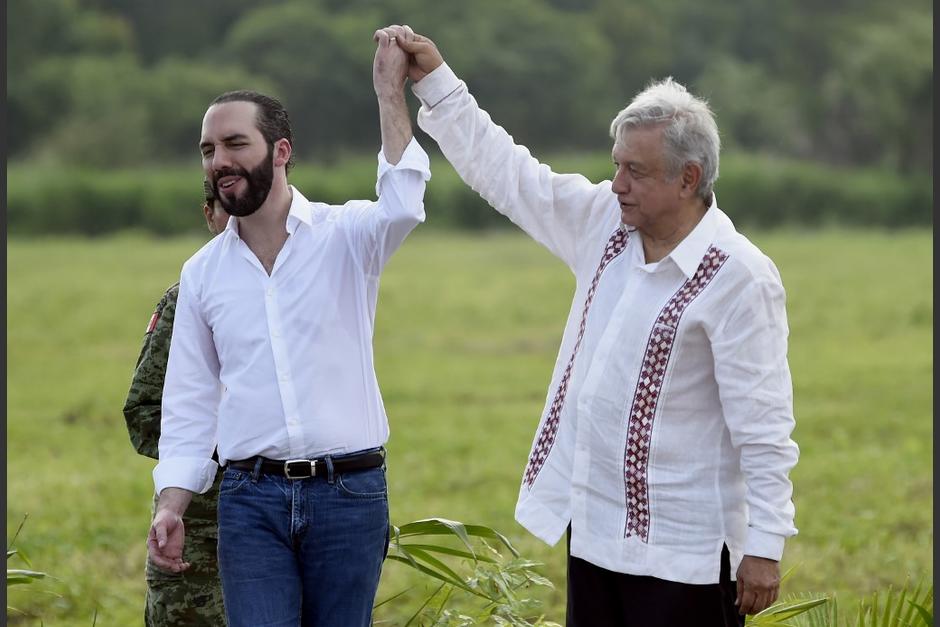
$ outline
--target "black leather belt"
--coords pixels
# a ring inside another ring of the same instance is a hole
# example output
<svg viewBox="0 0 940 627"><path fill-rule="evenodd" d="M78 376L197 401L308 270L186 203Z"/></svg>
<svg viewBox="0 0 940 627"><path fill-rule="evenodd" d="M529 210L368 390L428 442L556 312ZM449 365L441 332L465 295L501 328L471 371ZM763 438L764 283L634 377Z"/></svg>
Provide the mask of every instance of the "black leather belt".
<svg viewBox="0 0 940 627"><path fill-rule="evenodd" d="M300 479L320 476L324 476L327 472L326 458L307 459L273 460L261 457L260 472L266 474L276 474L283 475L290 479ZM332 458L333 472L336 474L379 467L383 465L385 460L385 450L383 448L376 451L341 456ZM227 467L248 471L254 471L259 456L247 459L228 462Z"/></svg>

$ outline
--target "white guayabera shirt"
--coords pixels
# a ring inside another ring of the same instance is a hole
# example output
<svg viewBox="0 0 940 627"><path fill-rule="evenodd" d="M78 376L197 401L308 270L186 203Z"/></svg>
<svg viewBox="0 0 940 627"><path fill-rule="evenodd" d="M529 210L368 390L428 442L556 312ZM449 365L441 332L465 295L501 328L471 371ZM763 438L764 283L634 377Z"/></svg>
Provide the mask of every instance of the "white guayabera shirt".
<svg viewBox="0 0 940 627"><path fill-rule="evenodd" d="M541 164L482 111L464 85L445 63L416 84L413 91L420 98L419 125L434 138L462 178L496 208L567 264L576 277L576 288L546 402L523 477L516 510L516 520L545 542L555 545L571 522L571 554L609 570L694 584L718 583L721 545L729 546L733 574L744 554L780 560L786 537L796 534L788 473L798 459L798 448L790 438L793 427L792 386L786 357L788 332L784 290L774 264L735 229L714 199L701 222L666 258L646 264L640 234L620 225L620 209L609 180L595 185L581 175L557 174Z"/></svg>
<svg viewBox="0 0 940 627"><path fill-rule="evenodd" d="M269 275L238 234L237 221L230 218L227 228L188 260L183 267L163 396L159 462L153 473L157 492L171 486L202 493L211 487L218 466L210 458L217 443L220 463L261 455L273 459L309 458L357 451L383 445L389 436L388 423L374 370L372 340L380 271L409 232L424 219L423 193L430 175L428 157L413 138L395 167L378 154L377 201L350 201L340 207L309 201L294 187L286 228L289 235Z"/></svg>

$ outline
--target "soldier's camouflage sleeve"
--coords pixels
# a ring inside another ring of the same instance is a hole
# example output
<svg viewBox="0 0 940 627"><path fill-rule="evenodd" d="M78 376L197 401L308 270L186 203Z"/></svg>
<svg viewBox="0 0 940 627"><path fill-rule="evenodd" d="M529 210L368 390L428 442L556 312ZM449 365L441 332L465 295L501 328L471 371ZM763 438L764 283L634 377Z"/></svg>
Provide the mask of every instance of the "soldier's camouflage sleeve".
<svg viewBox="0 0 940 627"><path fill-rule="evenodd" d="M207 493L194 495L184 515L186 535L183 558L192 565L185 573L167 573L156 567L148 557L146 566L147 592L144 621L145 627L180 627L185 626L224 627L226 623L217 563L217 496L222 473L218 473L213 486ZM157 459L160 433L162 396L179 285L175 284L169 288L158 304L149 322L123 411L131 441L138 453ZM154 509L159 500L155 494Z"/></svg>
<svg viewBox="0 0 940 627"><path fill-rule="evenodd" d="M184 516L186 535L182 558L190 564L190 568L182 573L169 573L161 570L152 563L148 556L146 568L147 594L145 609L145 626L150 627L224 627L226 623L221 585L217 561L217 530L216 507L222 475L221 471L217 476L213 485L206 494L195 494ZM159 500L154 496L154 510Z"/></svg>
<svg viewBox="0 0 940 627"><path fill-rule="evenodd" d="M158 304L147 327L141 351L137 361L132 381L123 410L131 442L139 454L157 459L160 433L162 395L179 287L178 282L168 289Z"/></svg>

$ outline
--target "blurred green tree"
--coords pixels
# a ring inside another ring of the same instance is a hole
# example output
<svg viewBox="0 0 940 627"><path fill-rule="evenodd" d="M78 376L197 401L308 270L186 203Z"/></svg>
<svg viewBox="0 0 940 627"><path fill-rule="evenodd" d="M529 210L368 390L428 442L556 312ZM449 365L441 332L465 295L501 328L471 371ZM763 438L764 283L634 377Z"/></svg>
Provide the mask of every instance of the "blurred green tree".
<svg viewBox="0 0 940 627"><path fill-rule="evenodd" d="M163 0L159 2L151 2L135 0L78 0L82 6L122 16L132 27L135 34L135 49L143 65L149 66L157 64L166 57L194 58L211 56L218 47L231 27L247 11L268 5L282 4L284 0L201 0L194 2L187 0ZM39 5L51 0L31 0Z"/></svg>
<svg viewBox="0 0 940 627"><path fill-rule="evenodd" d="M835 49L836 63L822 78L821 95L827 107L822 136L831 158L845 163L876 165L908 173L932 171L933 83L931 51L934 42L929 12L906 6L880 20L858 24L849 30L848 37L840 41Z"/></svg>
<svg viewBox="0 0 940 627"><path fill-rule="evenodd" d="M800 94L791 83L776 80L769 69L759 62L745 62L736 57L715 55L695 84L693 90L707 99L716 117L725 150L740 150L781 155L797 155L808 156L812 150L812 139L800 106Z"/></svg>
<svg viewBox="0 0 940 627"><path fill-rule="evenodd" d="M212 98L225 91L248 86L272 92L273 85L240 69L197 64L177 59L168 59L151 70L142 69L133 55L126 53L118 56L83 55L51 57L41 60L17 86L17 99L30 107L29 118L45 125L44 132L33 137L27 153L36 160L53 165L70 163L90 167L127 166L198 157L197 146L202 115Z"/></svg>
<svg viewBox="0 0 940 627"><path fill-rule="evenodd" d="M389 23L406 23L435 40L484 107L521 142L537 150L598 150L607 144L606 127L615 113L652 79L671 76L709 97L718 113L724 142L728 147L848 165L885 167L899 172L925 174L932 170L932 4L927 0L793 0L787 4L763 0L669 0L589 0L478 0L464 3L399 0L393 4L370 0L165 0L155 3L126 0L9 0L8 67L9 152L15 160L39 155L54 161L101 165L147 160L152 162L192 158L191 140L208 98L229 88L254 87L280 97L293 114L298 155L327 161L379 148L377 110L370 80L373 30Z"/></svg>
<svg viewBox="0 0 940 627"><path fill-rule="evenodd" d="M8 109L9 118L13 123L8 126L9 152L15 155L28 149L38 136L47 132L57 113L56 105L61 99L62 90L49 83L49 75L57 71L44 66L47 59L60 59L76 54L119 55L128 53L133 48L133 31L125 19L120 16L82 9L75 0L10 0L7 7L9 20L7 29Z"/></svg>
<svg viewBox="0 0 940 627"><path fill-rule="evenodd" d="M146 74L146 100L152 112L149 121L149 134L156 138L152 157L165 161L179 159L181 155L198 163L199 155L198 146L203 115L212 99L225 92L237 89L252 89L265 93L273 93L278 89L275 83L261 76L252 74L238 65L213 65L204 61L195 62L181 57L170 57L163 60ZM166 111L172 111L172 115L165 115Z"/></svg>
<svg viewBox="0 0 940 627"><path fill-rule="evenodd" d="M447 61L467 84L482 106L520 142L536 150L557 148L594 149L607 143L607 126L619 107L620 96L611 87L612 48L590 14L572 13L555 9L542 0L481 0L471 3L439 3L428 5L418 0L404 3L412 16L408 24L435 40Z"/></svg>
<svg viewBox="0 0 940 627"><path fill-rule="evenodd" d="M382 24L378 16L369 17L361 13L332 15L314 3L297 2L272 7L264 7L250 11L234 24L223 45L222 52L227 58L277 86L271 94L282 100L290 113L295 137L295 149L300 156L330 157L341 146L378 151L380 142L377 107L371 81L371 65L374 52L372 37L376 24Z"/></svg>
<svg viewBox="0 0 940 627"><path fill-rule="evenodd" d="M68 57L52 57L41 61L28 82L28 93L47 108L46 131L31 144L31 153L41 161L53 164L70 163L101 167L131 162L144 162L150 158L154 138L147 128L151 112L146 99L147 84L134 57L127 53L116 56L83 55Z"/></svg>

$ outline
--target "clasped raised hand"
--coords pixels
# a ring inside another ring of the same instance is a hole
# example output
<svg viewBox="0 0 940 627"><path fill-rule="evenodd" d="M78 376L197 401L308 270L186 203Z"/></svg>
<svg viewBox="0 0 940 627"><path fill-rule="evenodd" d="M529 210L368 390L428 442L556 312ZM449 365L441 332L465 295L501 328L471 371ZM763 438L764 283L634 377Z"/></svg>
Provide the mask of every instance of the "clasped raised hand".
<svg viewBox="0 0 940 627"><path fill-rule="evenodd" d="M374 36L381 49L383 41L393 44L406 53L407 59L407 76L414 82L420 81L425 76L443 63L443 58L434 42L430 39L413 31L408 25L392 25L376 31Z"/></svg>
<svg viewBox="0 0 940 627"><path fill-rule="evenodd" d="M377 45L373 66L373 81L375 90L378 96L403 94L404 83L409 71L409 55L398 44L407 37L413 35L411 29L406 26L393 25L375 31L373 38Z"/></svg>

